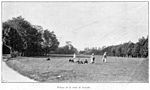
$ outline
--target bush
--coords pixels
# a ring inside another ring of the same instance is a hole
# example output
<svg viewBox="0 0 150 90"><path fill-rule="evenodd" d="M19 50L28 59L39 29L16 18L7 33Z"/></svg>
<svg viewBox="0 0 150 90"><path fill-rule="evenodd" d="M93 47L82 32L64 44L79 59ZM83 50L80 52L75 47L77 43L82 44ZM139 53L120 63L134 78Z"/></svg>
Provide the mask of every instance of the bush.
<svg viewBox="0 0 150 90"><path fill-rule="evenodd" d="M19 56L19 52L15 51L11 53L11 57L14 58L18 56Z"/></svg>

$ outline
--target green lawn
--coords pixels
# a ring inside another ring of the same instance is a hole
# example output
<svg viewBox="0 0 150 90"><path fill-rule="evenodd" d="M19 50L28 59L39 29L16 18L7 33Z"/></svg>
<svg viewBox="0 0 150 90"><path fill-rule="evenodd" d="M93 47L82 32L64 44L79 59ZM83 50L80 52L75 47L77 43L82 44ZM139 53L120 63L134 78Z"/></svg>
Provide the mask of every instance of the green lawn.
<svg viewBox="0 0 150 90"><path fill-rule="evenodd" d="M19 72L21 74L35 80L42 82L46 82L59 83L59 82L64 83L86 83L111 82L140 82L147 83L148 81L148 59L140 58L133 58L113 57L108 57L107 59L107 63L103 63L101 60L102 57L100 56L96 56L96 63L94 64L85 64L69 63L68 61L70 57L51 57L51 60L49 61L45 60L48 58L44 57L18 57L13 59L6 62L8 66ZM82 58L80 59L82 60L86 59L84 58L86 57Z"/></svg>

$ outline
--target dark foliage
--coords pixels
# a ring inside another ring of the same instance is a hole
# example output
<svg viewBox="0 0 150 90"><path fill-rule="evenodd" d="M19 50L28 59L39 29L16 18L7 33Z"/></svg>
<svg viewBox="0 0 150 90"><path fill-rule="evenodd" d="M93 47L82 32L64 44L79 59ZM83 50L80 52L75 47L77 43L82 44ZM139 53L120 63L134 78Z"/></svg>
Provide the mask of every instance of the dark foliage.
<svg viewBox="0 0 150 90"><path fill-rule="evenodd" d="M13 18L5 22L3 22L2 27L3 37L2 35L3 45L3 54L8 53L9 53L13 56L14 56L14 52L18 52L20 54L18 55L27 56L38 56L45 55L49 53L52 51L56 50L58 47L59 43L56 36L52 30L52 32L48 30L42 30L44 29L40 26L30 24L30 23L20 16L21 17Z"/></svg>
<svg viewBox="0 0 150 90"><path fill-rule="evenodd" d="M134 43L130 41L126 43L118 45L116 45L105 47L101 49L99 48L100 49L94 48L89 49L91 48L85 48L84 51L81 51L78 53L83 54L91 54L93 53L97 55L103 55L104 52L107 52L107 55L111 56L126 57L148 57L148 37L146 38L142 37L142 39L141 37L137 43Z"/></svg>

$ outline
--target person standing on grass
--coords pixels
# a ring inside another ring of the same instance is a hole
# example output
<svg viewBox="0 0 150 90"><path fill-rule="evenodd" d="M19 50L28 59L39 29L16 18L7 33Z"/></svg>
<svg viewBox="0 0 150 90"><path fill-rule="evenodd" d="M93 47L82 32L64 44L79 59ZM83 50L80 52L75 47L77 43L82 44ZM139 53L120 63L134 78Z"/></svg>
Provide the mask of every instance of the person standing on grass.
<svg viewBox="0 0 150 90"><path fill-rule="evenodd" d="M104 52L102 59L103 62L106 62L107 58L107 52Z"/></svg>
<svg viewBox="0 0 150 90"><path fill-rule="evenodd" d="M73 59L74 61L76 58L76 54L74 52Z"/></svg>
<svg viewBox="0 0 150 90"><path fill-rule="evenodd" d="M92 53L91 58L91 63L93 64L95 59L94 54L95 53Z"/></svg>

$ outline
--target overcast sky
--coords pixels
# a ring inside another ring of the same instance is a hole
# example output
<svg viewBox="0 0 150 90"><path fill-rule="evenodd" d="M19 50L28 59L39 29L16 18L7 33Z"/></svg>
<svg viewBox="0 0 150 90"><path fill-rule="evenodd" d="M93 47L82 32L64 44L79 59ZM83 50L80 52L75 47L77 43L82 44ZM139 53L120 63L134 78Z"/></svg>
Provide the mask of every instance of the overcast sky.
<svg viewBox="0 0 150 90"><path fill-rule="evenodd" d="M77 49L82 50L86 47L99 47L113 45L119 44L130 41L135 42L137 42L139 37L140 39L142 36L147 37L148 33L148 3L146 2L3 2L2 5L2 21L5 21L12 18L13 17L21 16L27 20L32 24L35 25L39 25L43 27L44 29L48 29L52 31L54 31L60 42L60 46L64 46L66 41L71 41L72 43Z"/></svg>

